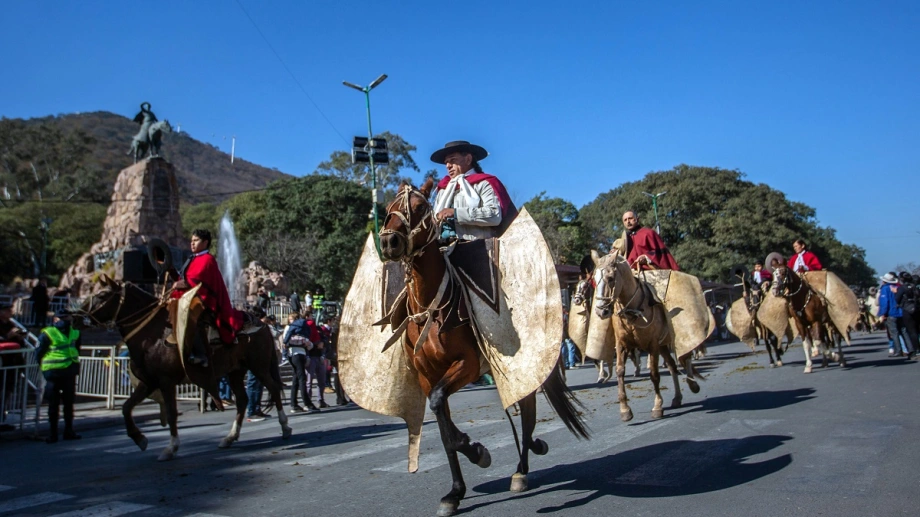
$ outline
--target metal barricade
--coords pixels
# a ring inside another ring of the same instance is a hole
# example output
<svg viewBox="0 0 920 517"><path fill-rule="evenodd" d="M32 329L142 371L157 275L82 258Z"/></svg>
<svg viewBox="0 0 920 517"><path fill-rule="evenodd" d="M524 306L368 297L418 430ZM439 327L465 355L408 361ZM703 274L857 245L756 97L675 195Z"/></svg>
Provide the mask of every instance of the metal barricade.
<svg viewBox="0 0 920 517"><path fill-rule="evenodd" d="M82 396L106 399L106 409L115 409L115 399L127 399L131 395L133 388L131 381L129 359L127 355L115 355L116 346L83 346L81 351L80 364L80 374L77 379L77 394ZM203 396L203 390L191 382L181 383L177 388L177 400L186 401L200 401Z"/></svg>
<svg viewBox="0 0 920 517"><path fill-rule="evenodd" d="M34 351L37 344L37 338L26 330L20 322L13 319L13 323L26 332L25 337L25 347L17 350L0 351L0 423L23 431L26 424L30 424L34 435L38 433L41 403L44 385L44 379L37 364ZM34 413L30 419L30 409L34 409Z"/></svg>

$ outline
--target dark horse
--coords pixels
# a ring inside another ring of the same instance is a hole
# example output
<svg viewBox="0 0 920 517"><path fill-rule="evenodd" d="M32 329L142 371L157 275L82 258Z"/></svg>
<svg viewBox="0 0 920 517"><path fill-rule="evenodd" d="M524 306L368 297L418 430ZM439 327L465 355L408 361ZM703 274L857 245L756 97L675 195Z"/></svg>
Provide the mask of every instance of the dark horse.
<svg viewBox="0 0 920 517"><path fill-rule="evenodd" d="M755 333L755 348L761 338L763 338L768 354L771 367L780 367L783 365L782 360L783 349L780 345L780 338L772 334L760 321L758 317L758 311L763 301L764 292L761 291L760 286L751 284L749 280L750 276L745 268L736 268L734 271L735 276L739 278L741 282L743 297L746 307L751 317Z"/></svg>
<svg viewBox="0 0 920 517"><path fill-rule="evenodd" d="M486 448L458 429L451 419L448 397L479 378L481 354L473 328L467 323L443 329L444 323L462 302L458 286L452 285L443 290L439 287L448 273L444 258L439 250L437 224L431 206L427 200L434 183L430 178L420 190L405 184L400 187L395 200L388 206L386 219L380 237L383 259L391 261L400 261L405 268L409 314L433 312L430 323L410 321L402 344L419 374L419 381L437 421L443 446L447 455L453 481L451 491L441 499L438 516L454 515L466 491L457 453L462 453L473 463L483 468L491 465L491 456ZM536 422L536 395L531 393L518 402L523 436L518 449L520 461L512 478L511 491L527 490L528 452L542 455L548 453L548 445L542 440L532 438ZM588 437L588 432L573 403L577 401L564 383L558 364L542 387L550 404L571 432L580 437ZM423 342L417 351L413 344ZM443 293L454 293L445 298Z"/></svg>
<svg viewBox="0 0 920 517"><path fill-rule="evenodd" d="M264 327L250 335L238 335L238 344L214 347L209 351L211 368L204 368L191 364L185 356L185 368L177 345L166 342L168 311L160 299L130 283L120 284L103 276L104 290L87 298L79 311L97 325L116 327L125 340L129 351L131 372L140 381L122 407L128 436L143 450L147 449L148 440L135 424L132 415L133 408L156 390L160 390L164 400L171 438L170 443L159 456L160 461L172 459L178 450L176 388L187 377L204 389L217 400L217 382L226 374L237 402L237 414L229 434L220 441L219 448L226 448L238 439L248 400L244 386L244 374L250 369L269 391L272 401L277 409L283 438L290 438L291 432L281 401L281 383L274 343L270 331Z"/></svg>
<svg viewBox="0 0 920 517"><path fill-rule="evenodd" d="M826 301L812 289L805 280L782 264L773 269L773 277L772 290L774 296L781 296L785 298L788 315L792 318L803 341L803 349L806 361L806 365L803 373L812 373L812 345L815 351L822 353L822 366L827 367L829 355L842 367L846 366L840 341L837 339L837 353L828 348L832 342L829 336L828 328L835 330L827 309Z"/></svg>

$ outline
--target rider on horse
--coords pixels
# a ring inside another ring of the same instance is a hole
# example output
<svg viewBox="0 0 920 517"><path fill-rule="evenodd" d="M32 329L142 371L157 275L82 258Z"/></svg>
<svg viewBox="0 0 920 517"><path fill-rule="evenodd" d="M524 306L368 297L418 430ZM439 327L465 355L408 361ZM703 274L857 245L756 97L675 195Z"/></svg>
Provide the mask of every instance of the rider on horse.
<svg viewBox="0 0 920 517"><path fill-rule="evenodd" d="M435 191L434 212L437 220L442 224L442 238L455 237L465 240L472 240L499 236L517 215L517 211L501 181L494 176L482 172L479 162L488 156L488 152L482 147L465 141L452 141L431 155L432 162L446 165L448 174L439 181Z"/></svg>
<svg viewBox="0 0 920 517"><path fill-rule="evenodd" d="M201 284L197 294L207 310L202 314L201 321L207 328L208 344L233 344L236 332L242 331L247 320L244 313L233 307L221 273L215 259L209 252L211 237L210 231L205 229L197 229L193 231L190 244L192 255L186 262L179 273L181 278L174 283L172 297L178 299L188 290ZM195 339L190 359L192 363L207 367L208 361L205 346L201 339ZM170 313L174 331L176 330L174 312L172 302Z"/></svg>
<svg viewBox="0 0 920 517"><path fill-rule="evenodd" d="M789 269L798 273L803 273L807 271L816 271L824 269L815 254L807 249L807 245L803 239L798 239L792 244L796 254L790 257L787 266Z"/></svg>
<svg viewBox="0 0 920 517"><path fill-rule="evenodd" d="M623 214L622 220L625 228L622 238L615 241L611 251L618 251L624 256L631 267L640 267L645 270L652 269L667 269L679 271L679 266L662 239L658 234L649 228L641 226L637 214L632 211L628 211Z"/></svg>

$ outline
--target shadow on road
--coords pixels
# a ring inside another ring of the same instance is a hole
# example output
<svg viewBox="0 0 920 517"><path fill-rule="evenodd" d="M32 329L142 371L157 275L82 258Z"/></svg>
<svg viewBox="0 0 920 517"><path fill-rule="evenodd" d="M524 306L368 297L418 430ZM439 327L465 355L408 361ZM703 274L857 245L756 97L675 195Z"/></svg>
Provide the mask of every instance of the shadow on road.
<svg viewBox="0 0 920 517"><path fill-rule="evenodd" d="M802 402L813 398L816 390L812 388L801 388L795 390L747 392L707 398L701 401L685 403L681 408L670 412L671 416L699 411L706 411L710 413L716 413L726 411L750 411L776 409Z"/></svg>
<svg viewBox="0 0 920 517"><path fill-rule="evenodd" d="M793 438L781 435L761 435L744 438L696 441L682 440L655 444L577 463L556 466L533 472L529 476L531 491L508 499L536 496L557 491L574 492L563 505L542 507L537 513L550 513L580 507L607 495L636 498L670 497L713 492L748 483L782 470L792 462L791 454L786 454L759 462L749 462L751 457L769 452ZM477 485L473 491L488 494L508 493L508 480L505 478ZM465 512L504 501L489 501L465 507ZM476 500L473 496L466 501Z"/></svg>

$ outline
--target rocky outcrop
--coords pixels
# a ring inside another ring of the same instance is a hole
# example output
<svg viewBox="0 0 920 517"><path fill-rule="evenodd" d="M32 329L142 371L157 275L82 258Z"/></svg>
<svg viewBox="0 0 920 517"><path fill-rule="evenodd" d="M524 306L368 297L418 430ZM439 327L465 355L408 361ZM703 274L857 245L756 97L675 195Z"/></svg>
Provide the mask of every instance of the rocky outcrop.
<svg viewBox="0 0 920 517"><path fill-rule="evenodd" d="M83 255L63 274L60 284L61 288L70 288L74 295L83 296L92 293L94 277L104 272L114 277L121 268L121 252L126 249L132 249L145 244L149 239L160 238L172 246L183 248L188 247L182 229L179 208L179 189L174 167L161 157L139 162L122 170L117 178L100 240L91 247L90 252Z"/></svg>

